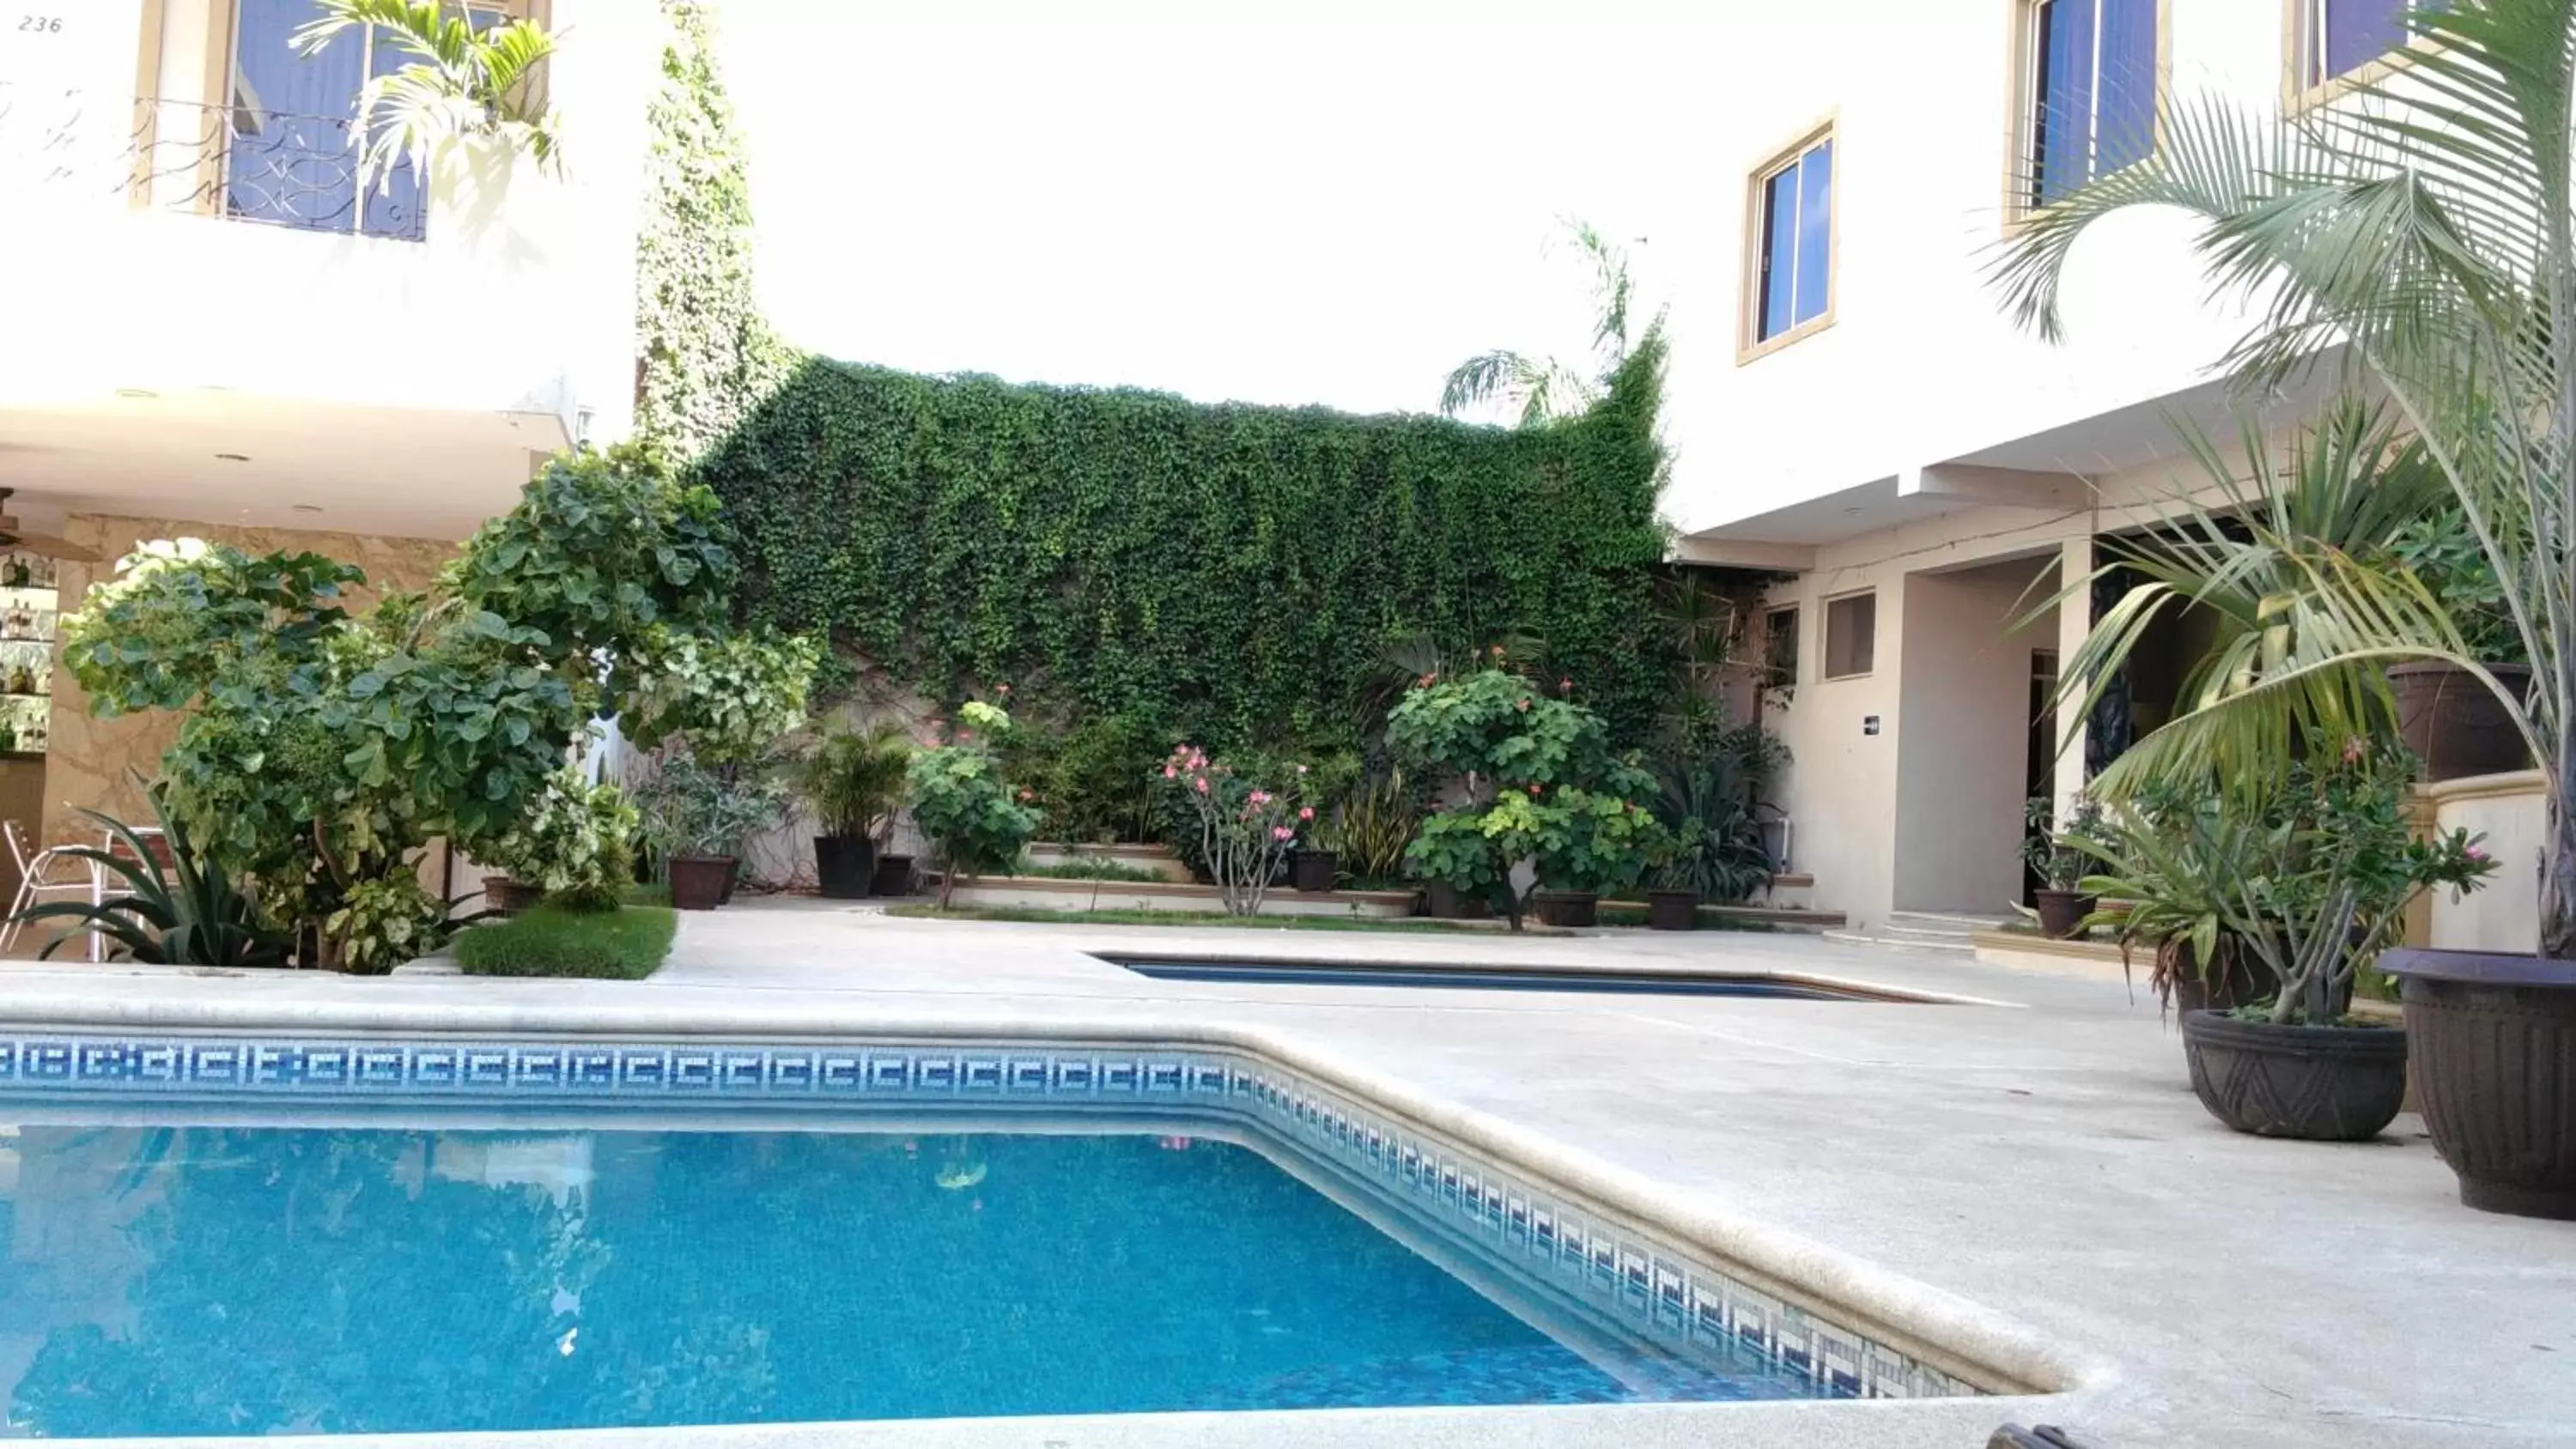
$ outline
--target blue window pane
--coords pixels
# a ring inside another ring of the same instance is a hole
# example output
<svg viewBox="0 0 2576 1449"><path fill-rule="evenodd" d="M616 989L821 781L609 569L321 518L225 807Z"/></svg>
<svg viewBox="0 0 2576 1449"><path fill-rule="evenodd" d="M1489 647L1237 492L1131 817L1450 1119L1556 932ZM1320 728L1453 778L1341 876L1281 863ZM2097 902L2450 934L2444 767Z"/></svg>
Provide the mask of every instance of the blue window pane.
<svg viewBox="0 0 2576 1449"><path fill-rule="evenodd" d="M1831 143L1827 141L1809 150L1798 167L1799 185L1797 260L1794 312L1796 322L1805 322L1823 315L1829 303L1831 224Z"/></svg>
<svg viewBox="0 0 2576 1449"><path fill-rule="evenodd" d="M337 42L313 56L297 56L288 43L293 32L319 15L317 0L240 0L227 122L231 133L226 168L226 206L231 215L310 228L348 230L356 208L349 119L365 67L362 47Z"/></svg>
<svg viewBox="0 0 2576 1449"><path fill-rule="evenodd" d="M1793 166L1768 179L1763 186L1763 235L1760 314L1758 338L1767 340L1794 326L1798 168Z"/></svg>
<svg viewBox="0 0 2576 1449"><path fill-rule="evenodd" d="M2320 82L2355 70L2405 43L2408 38L2406 19L2408 8L2407 0L2324 0L2322 15L2324 32L2319 50L2322 69L2311 79Z"/></svg>
<svg viewBox="0 0 2576 1449"><path fill-rule="evenodd" d="M2035 109L2033 144L2033 196L2042 204L2053 201L2082 184L2088 173L2094 93L2094 0L2047 0L2037 8Z"/></svg>
<svg viewBox="0 0 2576 1449"><path fill-rule="evenodd" d="M2157 66L2157 0L2100 0L2099 69L2094 155L2089 177L2103 176L2145 159L2153 150L2156 110Z"/></svg>
<svg viewBox="0 0 2576 1449"><path fill-rule="evenodd" d="M359 227L364 234L412 238L422 235L420 182L415 164L406 156L368 187L363 199ZM370 76L380 75L403 68L414 58L389 32L377 31L373 37ZM353 158L364 152L353 137Z"/></svg>

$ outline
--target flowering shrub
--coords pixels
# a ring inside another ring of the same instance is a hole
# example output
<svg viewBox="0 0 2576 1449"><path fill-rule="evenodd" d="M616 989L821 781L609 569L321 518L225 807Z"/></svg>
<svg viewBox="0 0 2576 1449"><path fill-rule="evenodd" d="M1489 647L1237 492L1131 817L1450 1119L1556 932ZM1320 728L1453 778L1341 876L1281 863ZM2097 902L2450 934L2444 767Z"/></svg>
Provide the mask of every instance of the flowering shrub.
<svg viewBox="0 0 2576 1449"><path fill-rule="evenodd" d="M592 785L578 769L566 768L549 777L545 788L530 803L527 814L511 830L473 847L474 856L520 883L537 888L559 903L577 910L606 910L617 906L619 888L631 872L640 815L623 790L611 783Z"/></svg>
<svg viewBox="0 0 2576 1449"><path fill-rule="evenodd" d="M1015 789L1004 779L996 747L1012 726L1007 711L979 701L961 707L956 729L943 729L944 739L914 755L905 783L914 821L930 847L932 864L940 873L939 905L947 906L957 877L1009 869L1036 831L1042 814L1027 802L1030 792Z"/></svg>
<svg viewBox="0 0 2576 1449"><path fill-rule="evenodd" d="M1300 798L1309 768L1301 764L1283 782L1266 782L1241 773L1188 743L1176 748L1160 769L1158 787L1180 802L1180 813L1195 824L1199 856L1219 891L1224 908L1230 915L1258 915L1267 891L1315 814Z"/></svg>

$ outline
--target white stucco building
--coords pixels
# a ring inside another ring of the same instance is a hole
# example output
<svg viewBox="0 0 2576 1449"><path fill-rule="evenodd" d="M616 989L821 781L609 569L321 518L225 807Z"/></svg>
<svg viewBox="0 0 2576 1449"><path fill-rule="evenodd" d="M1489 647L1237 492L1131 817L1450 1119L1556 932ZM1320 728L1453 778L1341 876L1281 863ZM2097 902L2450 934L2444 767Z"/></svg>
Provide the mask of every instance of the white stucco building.
<svg viewBox="0 0 2576 1449"><path fill-rule="evenodd" d="M1751 12L1739 52L1816 62L1741 67L1719 92L1710 210L1689 220L1707 264L1677 286L1671 432L1679 454L1668 506L1686 559L1778 571L1755 629L1787 677L1772 721L1796 756L1779 798L1793 824L1794 869L1814 875L1814 902L1873 928L1898 911L2002 915L2022 894L2022 808L2033 792L2066 796L2086 778L2081 736L2062 752L2042 709L2056 661L2084 637L2090 608L2044 609L2057 584L2091 569L2096 537L2133 527L2196 476L2174 422L2234 437L2237 404L2211 369L2243 320L2211 304L2181 215L2127 215L2097 229L2073 254L2064 345L2050 345L2014 326L1988 276L1997 246L2027 214L2078 181L2136 159L2153 140L2162 106L2213 92L2261 109L2319 104L2361 69L2403 57L2405 0L1942 0L1917 6L1779 7ZM2186 658L2140 662L2131 727L2158 724ZM2265 404L2265 427L2293 426L2312 401L2292 396Z"/></svg>

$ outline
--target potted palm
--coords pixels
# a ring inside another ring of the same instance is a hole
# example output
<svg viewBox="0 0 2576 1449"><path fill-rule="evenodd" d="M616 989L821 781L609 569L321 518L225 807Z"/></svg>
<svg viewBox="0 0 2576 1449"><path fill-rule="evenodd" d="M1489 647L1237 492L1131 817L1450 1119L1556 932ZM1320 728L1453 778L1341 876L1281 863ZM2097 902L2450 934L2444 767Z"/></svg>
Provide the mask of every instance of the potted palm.
<svg viewBox="0 0 2576 1449"><path fill-rule="evenodd" d="M2539 874L2536 954L2390 949L2379 965L2399 977L2427 1125L2472 1207L2532 1215L2576 1216L2576 1058L2576 624L2576 407L2576 327L2565 325L2564 299L2576 293L2564 119L2576 105L2576 71L2535 61L2576 47L2576 16L2559 0L2459 0L2409 9L2406 22L2424 38L2403 69L2356 86L2357 100L2284 120L2217 99L2162 107L2159 144L2145 159L2062 197L2004 243L1995 274L2011 312L2047 337L2060 333L2060 286L2072 244L2100 218L2138 206L2178 207L2206 219L2197 243L2222 285L2256 298L2256 325L2229 360L2257 385L2325 367L2388 399L2422 441L2496 581L2529 674L2529 687L2493 668L2426 584L2396 563L2322 553L2269 604L2273 627L2255 670L2224 676L2120 763L2148 776L2182 758L2227 771L2283 737L2285 718L2350 719L2357 681L2409 660L2443 663L2489 690L2542 773L2546 807Z"/></svg>
<svg viewBox="0 0 2576 1449"><path fill-rule="evenodd" d="M2026 803L2024 860L2042 883L2034 893L2039 932L2050 939L2067 939L2082 933L2086 916L2094 910L2097 899L2081 888L2092 859L2082 847L2099 832L2101 817L2100 806L2088 797L2079 797L2063 831L2056 827L2053 800L2037 795Z"/></svg>
<svg viewBox="0 0 2576 1449"><path fill-rule="evenodd" d="M797 765L797 781L820 827L813 839L820 895L836 899L865 898L873 890L880 842L900 801L913 745L902 730L881 722L861 730L829 732Z"/></svg>

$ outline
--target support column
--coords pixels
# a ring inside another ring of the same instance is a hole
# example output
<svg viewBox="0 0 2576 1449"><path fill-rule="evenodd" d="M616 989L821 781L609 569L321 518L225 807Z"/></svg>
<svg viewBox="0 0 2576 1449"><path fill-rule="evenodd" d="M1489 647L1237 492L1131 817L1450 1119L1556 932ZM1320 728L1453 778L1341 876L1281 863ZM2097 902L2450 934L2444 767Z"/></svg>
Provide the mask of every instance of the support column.
<svg viewBox="0 0 2576 1449"><path fill-rule="evenodd" d="M2095 565L2095 550L2090 533L2065 540L2061 545L2057 576L2063 599L2058 608L2056 645L2061 680L2091 630L2093 615L2090 589L2064 593L2069 587L2089 577ZM2052 787L2059 819L2067 819L2074 798L2089 784L2088 725L2084 710L2063 702L2056 710L2057 747Z"/></svg>

